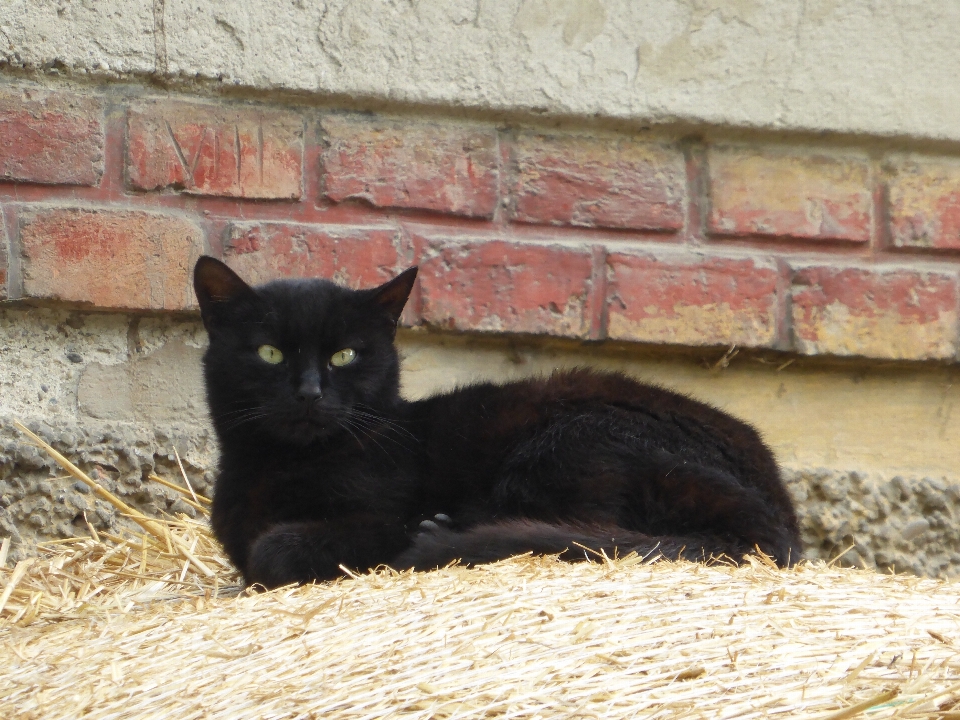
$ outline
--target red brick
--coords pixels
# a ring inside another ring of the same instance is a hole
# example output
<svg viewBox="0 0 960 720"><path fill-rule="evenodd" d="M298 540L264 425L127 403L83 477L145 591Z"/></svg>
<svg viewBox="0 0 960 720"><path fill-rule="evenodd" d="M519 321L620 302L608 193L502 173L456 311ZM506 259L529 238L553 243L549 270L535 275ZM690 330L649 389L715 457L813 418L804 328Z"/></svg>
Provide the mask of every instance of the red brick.
<svg viewBox="0 0 960 720"><path fill-rule="evenodd" d="M773 261L760 258L732 258L667 255L612 253L608 256L608 337L619 340L690 345L738 345L752 347L773 346L778 335L778 287L779 273Z"/></svg>
<svg viewBox="0 0 960 720"><path fill-rule="evenodd" d="M709 230L720 235L785 237L812 240L836 240L865 243L870 241L872 224L872 199L869 162L865 157L743 148L711 148L708 153L711 206L708 223Z"/></svg>
<svg viewBox="0 0 960 720"><path fill-rule="evenodd" d="M559 246L513 243L498 240L480 241L460 241L449 239L418 239L421 248L420 271L421 311L424 322L451 329L587 337L590 327L588 300L591 288L592 260L590 251Z"/></svg>
<svg viewBox="0 0 960 720"><path fill-rule="evenodd" d="M548 136L521 134L511 144L511 155L513 168L511 218L522 222L556 225L675 231L683 228L686 179L684 158L679 149L666 145L626 140L603 140L574 136Z"/></svg>
<svg viewBox="0 0 960 720"><path fill-rule="evenodd" d="M428 123L407 123L329 116L322 123L327 145L322 157L324 196L336 202L350 199L363 201L377 207L411 208L474 217L491 217L497 204L498 169L497 138L494 131Z"/></svg>
<svg viewBox="0 0 960 720"><path fill-rule="evenodd" d="M894 247L926 248L945 250L960 250L960 163L930 158L896 159L891 164L892 177L888 181L888 198L889 234Z"/></svg>
<svg viewBox="0 0 960 720"><path fill-rule="evenodd" d="M842 268L827 266L812 266L796 268L791 289L793 330L796 349L805 354L826 354L912 360L953 358L957 348L958 292L955 274L898 269Z"/></svg>
<svg viewBox="0 0 960 720"><path fill-rule="evenodd" d="M414 263L409 261L410 253L404 250L399 231L395 228L318 225L283 223L236 223L230 227L224 250L224 261L250 282L260 284L274 279L313 277L328 279L353 288L373 287L385 282Z"/></svg>
<svg viewBox="0 0 960 720"><path fill-rule="evenodd" d="M202 230L193 222L180 217L149 212L81 209L38 209L21 214L20 241L22 257L23 290L25 297L88 303L100 308L123 309L181 310L195 307L191 281L193 266L203 248Z"/></svg>
<svg viewBox="0 0 960 720"><path fill-rule="evenodd" d="M175 188L191 194L266 199L296 199L302 196L303 120L295 113L251 107L218 106L162 101L143 103L128 111L128 148L127 165L130 184L136 189L147 190Z"/></svg>
<svg viewBox="0 0 960 720"><path fill-rule="evenodd" d="M101 98L28 89L0 88L0 179L41 183L97 186L103 173L104 107Z"/></svg>

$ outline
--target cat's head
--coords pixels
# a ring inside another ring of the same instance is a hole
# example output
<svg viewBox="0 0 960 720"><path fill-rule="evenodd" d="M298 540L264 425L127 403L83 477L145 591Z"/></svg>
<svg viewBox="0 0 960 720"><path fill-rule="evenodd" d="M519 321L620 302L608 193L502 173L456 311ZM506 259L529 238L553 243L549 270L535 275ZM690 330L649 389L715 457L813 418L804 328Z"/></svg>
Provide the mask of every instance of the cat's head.
<svg viewBox="0 0 960 720"><path fill-rule="evenodd" d="M361 434L375 422L375 416L386 413L399 399L399 362L393 342L399 318L416 278L417 268L412 268L379 287L355 291L321 279L279 280L252 288L225 264L211 257L201 257L194 268L194 284L210 343L203 362L211 419L221 437L264 433L282 442L303 445L348 433Z"/></svg>

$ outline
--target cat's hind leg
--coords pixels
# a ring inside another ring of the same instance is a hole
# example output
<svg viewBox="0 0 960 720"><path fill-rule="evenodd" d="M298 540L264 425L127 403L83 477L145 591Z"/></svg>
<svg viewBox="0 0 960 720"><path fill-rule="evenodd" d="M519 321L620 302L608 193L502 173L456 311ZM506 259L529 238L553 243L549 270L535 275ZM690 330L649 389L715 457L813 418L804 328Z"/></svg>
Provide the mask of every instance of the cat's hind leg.
<svg viewBox="0 0 960 720"><path fill-rule="evenodd" d="M726 553L731 544L751 551L756 545L783 567L801 559L801 547L795 512L771 490L781 483L775 466L761 469L746 463L718 462L712 465L703 459L689 460L683 455L645 446L618 424L620 418L598 413L567 418L542 429L528 441L518 446L505 462L493 492L501 516L533 518L551 523L573 521L596 527L622 527L654 537L704 537L704 551ZM694 446L693 456L706 454Z"/></svg>
<svg viewBox="0 0 960 720"><path fill-rule="evenodd" d="M795 517L791 508L778 505L770 496L755 486L747 485L727 472L697 464L659 458L651 461L631 482L621 517L623 524L633 527L640 527L653 534L703 535L730 539L751 550L757 547L783 567L801 560L802 551Z"/></svg>

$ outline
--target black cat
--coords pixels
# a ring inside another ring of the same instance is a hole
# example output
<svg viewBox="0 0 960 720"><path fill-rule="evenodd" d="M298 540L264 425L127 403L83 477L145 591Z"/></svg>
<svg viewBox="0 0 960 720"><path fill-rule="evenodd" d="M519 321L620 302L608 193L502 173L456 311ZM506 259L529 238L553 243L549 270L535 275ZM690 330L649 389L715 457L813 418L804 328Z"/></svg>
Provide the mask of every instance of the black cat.
<svg viewBox="0 0 960 720"><path fill-rule="evenodd" d="M346 568L433 568L457 560L472 565L524 552L557 553L569 561L633 551L696 559L725 556L735 562L757 546L783 566L801 557L797 520L772 454L750 426L704 403L618 375L576 370L501 385L481 383L412 403L399 397L399 360L393 344L397 322L417 274L414 267L378 288L353 291L323 280L284 280L251 288L223 263L203 256L195 267L195 288L211 343L204 358L207 399L222 451L212 514L213 531L248 582L271 586L337 577Z"/></svg>

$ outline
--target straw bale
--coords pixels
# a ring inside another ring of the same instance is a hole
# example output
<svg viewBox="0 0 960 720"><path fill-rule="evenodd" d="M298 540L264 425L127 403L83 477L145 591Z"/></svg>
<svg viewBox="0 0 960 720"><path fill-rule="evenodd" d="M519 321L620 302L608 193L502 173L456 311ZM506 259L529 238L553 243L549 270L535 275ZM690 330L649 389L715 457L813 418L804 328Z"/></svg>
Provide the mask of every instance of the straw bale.
<svg viewBox="0 0 960 720"><path fill-rule="evenodd" d="M568 565L551 558L520 558L472 570L454 567L430 573L395 573L386 569L332 583L217 599L196 591L151 598L151 583L145 582L146 593L103 591L82 611L23 627L8 622L0 633L5 661L0 672L0 716L30 718L452 717L703 717L852 717L870 707L867 717L940 717L960 699L958 585L944 582L808 564L793 570L772 570L759 561L742 568L661 562L647 564L634 557L611 563Z"/></svg>
<svg viewBox="0 0 960 720"><path fill-rule="evenodd" d="M727 718L960 718L960 583L842 568L819 562L779 571L762 557L749 558L742 567L667 562L633 556L571 565L552 558L522 557L473 569L451 567L428 573L395 572L386 568L334 582L262 593L243 591L204 523L170 518L137 535L83 539L42 545L36 558L0 569L0 718L456 718L460 717ZM215 573L212 577L197 569L187 552Z"/></svg>

